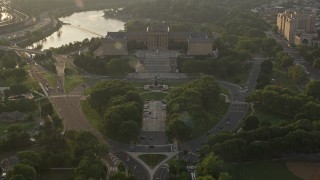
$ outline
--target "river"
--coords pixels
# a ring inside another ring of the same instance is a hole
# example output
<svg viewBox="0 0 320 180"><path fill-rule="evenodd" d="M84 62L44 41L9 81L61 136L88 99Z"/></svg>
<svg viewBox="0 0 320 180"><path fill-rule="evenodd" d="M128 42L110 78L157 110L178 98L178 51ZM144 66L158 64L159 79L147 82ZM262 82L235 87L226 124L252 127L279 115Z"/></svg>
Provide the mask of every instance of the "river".
<svg viewBox="0 0 320 180"><path fill-rule="evenodd" d="M90 11L75 13L67 17L59 18L59 20L66 24L62 25L60 29L45 39L40 41L33 44L33 48L37 47L38 45L42 45L42 49L48 49L51 47L57 47L77 41L82 41L87 38L90 39L93 37L102 37L98 35L106 36L108 32L116 32L124 29L124 22L120 20L112 19L107 18L103 17L104 13L101 9L100 11Z"/></svg>

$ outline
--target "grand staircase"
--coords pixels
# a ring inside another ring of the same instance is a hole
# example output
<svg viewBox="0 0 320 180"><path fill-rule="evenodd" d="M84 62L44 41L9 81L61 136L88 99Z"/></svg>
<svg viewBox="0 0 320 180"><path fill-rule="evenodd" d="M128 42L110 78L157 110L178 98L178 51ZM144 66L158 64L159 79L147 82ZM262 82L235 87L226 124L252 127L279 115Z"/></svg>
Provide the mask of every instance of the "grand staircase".
<svg viewBox="0 0 320 180"><path fill-rule="evenodd" d="M147 58L145 59L143 64L144 66L144 72L147 73L167 73L171 72L171 68L170 59L165 57L153 57L151 58Z"/></svg>

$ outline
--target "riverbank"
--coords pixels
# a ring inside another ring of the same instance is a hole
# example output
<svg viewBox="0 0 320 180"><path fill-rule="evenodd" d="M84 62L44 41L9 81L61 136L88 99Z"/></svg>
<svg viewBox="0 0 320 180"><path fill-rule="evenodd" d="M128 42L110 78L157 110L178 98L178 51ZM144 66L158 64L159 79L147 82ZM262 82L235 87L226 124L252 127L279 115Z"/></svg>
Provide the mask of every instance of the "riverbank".
<svg viewBox="0 0 320 180"><path fill-rule="evenodd" d="M52 34L57 31L61 28L63 23L59 20L57 20L57 24L53 26L52 26L49 28L44 30L40 35L36 35L36 36L29 37L21 41L15 43L19 46L25 48L26 47L30 46L36 42L40 41L46 38Z"/></svg>
<svg viewBox="0 0 320 180"><path fill-rule="evenodd" d="M96 11L103 10L107 8L107 4L96 4L89 7L84 8L74 7L67 7L53 10L46 12L41 15L39 15L39 19L38 22L31 27L21 29L7 35L4 35L2 38L6 40L11 42L11 44L16 44L21 47L26 47L34 44L35 43L45 39L53 34L61 28L63 24L58 18L69 16L75 13L90 11ZM46 25L41 25L41 23L45 24Z"/></svg>

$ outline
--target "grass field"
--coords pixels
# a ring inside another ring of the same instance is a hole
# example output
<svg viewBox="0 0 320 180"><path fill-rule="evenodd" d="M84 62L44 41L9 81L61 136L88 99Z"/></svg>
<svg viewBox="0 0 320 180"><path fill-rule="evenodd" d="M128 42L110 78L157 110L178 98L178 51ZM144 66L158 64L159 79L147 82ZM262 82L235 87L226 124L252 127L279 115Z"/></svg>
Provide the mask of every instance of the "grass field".
<svg viewBox="0 0 320 180"><path fill-rule="evenodd" d="M249 164L233 165L229 167L230 169L229 171L233 179L238 180L299 180L299 178L294 175L287 169L286 164L287 163L283 162L277 161L279 162L265 162L253 163Z"/></svg>
<svg viewBox="0 0 320 180"><path fill-rule="evenodd" d="M145 154L137 156L143 161L151 168L153 168L166 158L168 156L161 154Z"/></svg>
<svg viewBox="0 0 320 180"><path fill-rule="evenodd" d="M66 93L68 93L74 88L78 85L84 82L84 80L79 76L66 76L65 79L64 86Z"/></svg>
<svg viewBox="0 0 320 180"><path fill-rule="evenodd" d="M11 125L21 125L25 130L29 130L33 128L35 126L36 122L34 121L29 121L27 122L11 123L0 122L0 136L5 135L5 132L4 131Z"/></svg>
<svg viewBox="0 0 320 180"><path fill-rule="evenodd" d="M292 120L292 119L286 116L280 115L275 113L269 112L264 111L262 108L255 106L254 105L254 110L253 115L257 117L258 117L259 121L266 121L272 124L273 125L279 125L279 123L284 122L288 122Z"/></svg>

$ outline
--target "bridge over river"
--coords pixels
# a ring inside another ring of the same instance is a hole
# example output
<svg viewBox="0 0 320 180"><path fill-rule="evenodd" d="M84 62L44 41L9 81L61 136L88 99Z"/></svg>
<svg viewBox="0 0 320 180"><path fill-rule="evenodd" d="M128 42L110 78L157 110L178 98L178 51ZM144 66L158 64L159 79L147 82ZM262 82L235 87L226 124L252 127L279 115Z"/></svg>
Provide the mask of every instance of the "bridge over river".
<svg viewBox="0 0 320 180"><path fill-rule="evenodd" d="M29 53L36 54L46 54L46 52L44 51L36 50L32 49L28 49L15 46L0 46L1 51L2 50L9 51L16 51Z"/></svg>

